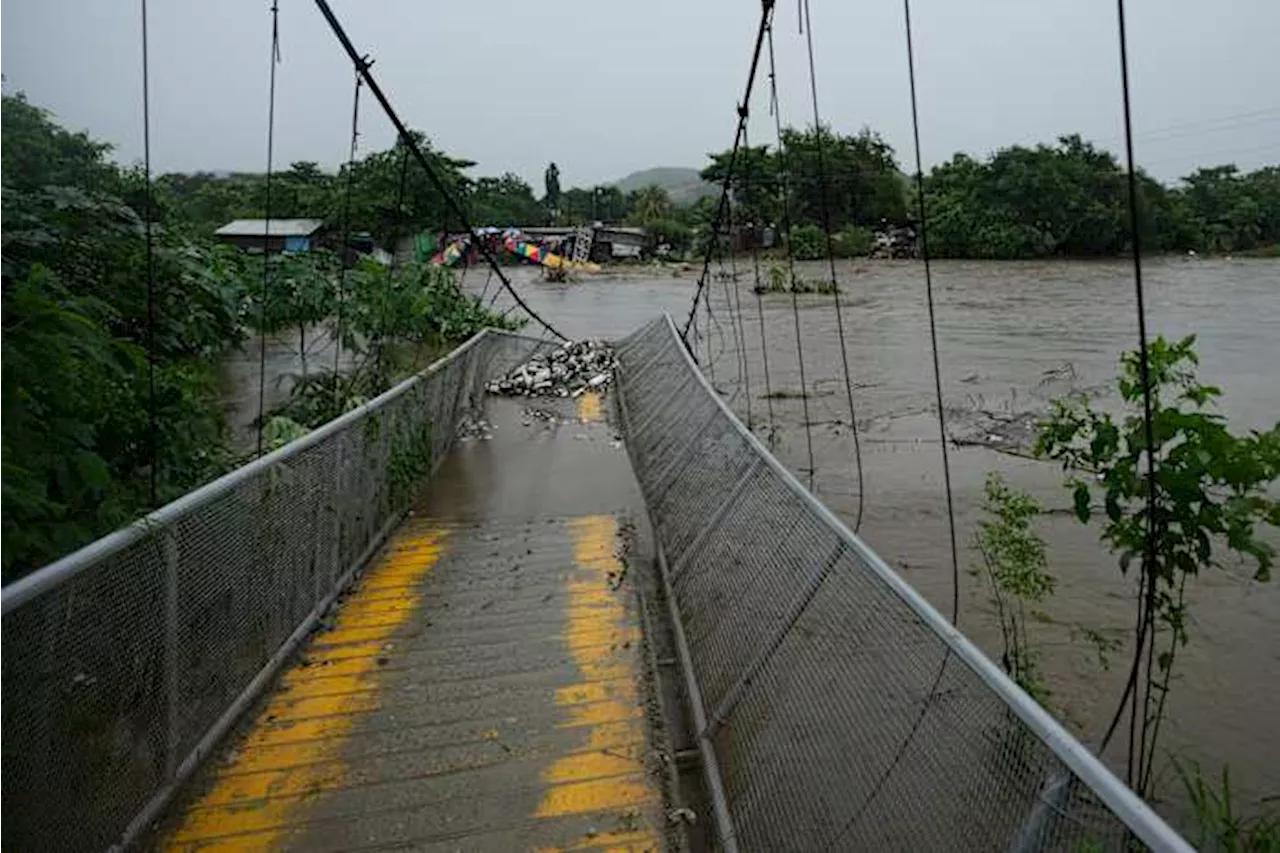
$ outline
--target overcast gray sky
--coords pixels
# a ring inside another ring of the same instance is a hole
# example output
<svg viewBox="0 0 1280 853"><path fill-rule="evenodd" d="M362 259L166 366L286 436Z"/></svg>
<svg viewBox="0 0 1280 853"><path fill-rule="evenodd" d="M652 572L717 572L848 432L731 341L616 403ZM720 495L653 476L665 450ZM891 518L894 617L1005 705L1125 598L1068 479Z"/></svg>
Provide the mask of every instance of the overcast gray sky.
<svg viewBox="0 0 1280 853"><path fill-rule="evenodd" d="M375 59L374 72L405 119L448 151L480 162L476 174L519 173L539 191L546 162L558 161L566 186L608 181L649 166L703 166L706 152L729 146L760 5L752 0L649 0L643 3L545 2L422 3L406 0L332 0L356 45ZM1121 127L1115 11L1113 0L915 0L913 5L924 157L927 166L962 150L981 155L1010 143L1031 143L1075 131L1108 146L1119 146ZM1168 180L1199 166L1232 160L1244 168L1280 163L1280 0L1128 0L1132 80L1139 163ZM210 169L260 170L264 167L269 37L269 0L153 0L150 5L153 167L158 171ZM21 90L72 129L83 129L118 146L117 158L130 163L141 157L139 13L137 0L4 0L1 62L7 94ZM811 0L823 120L849 132L867 124L885 134L905 166L912 157L902 10L899 0ZM332 167L345 157L352 85L350 65L311 1L280 0L281 51L277 103L277 163L307 158ZM775 33L783 119L799 125L810 118L807 69L793 1L780 0ZM363 149L390 145L393 131L370 98L362 105ZM767 141L772 132L762 84L753 105L752 141Z"/></svg>

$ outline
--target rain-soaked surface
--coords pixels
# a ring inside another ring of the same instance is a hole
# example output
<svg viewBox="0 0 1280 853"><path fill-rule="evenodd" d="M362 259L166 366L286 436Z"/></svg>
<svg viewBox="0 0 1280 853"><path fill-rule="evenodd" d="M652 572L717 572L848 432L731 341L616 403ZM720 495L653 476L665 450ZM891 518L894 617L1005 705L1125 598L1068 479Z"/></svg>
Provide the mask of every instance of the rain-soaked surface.
<svg viewBox="0 0 1280 853"><path fill-rule="evenodd" d="M1121 352L1136 345L1136 326L1131 266L1125 262L940 262L933 267L943 388L951 436L974 442L951 450L952 474L960 549L960 626L998 660L999 634L984 583L967 572L977 559L969 545L980 514L983 478L994 469L1054 510L1042 522L1058 589L1032 626L1052 692L1049 705L1083 740L1096 743L1120 693L1126 652L1116 651L1109 670L1100 667L1085 630L1127 642L1133 618L1133 589L1097 542L1097 529L1076 523L1057 467L999 451L1018 428L999 419L1043 413L1050 399L1075 389L1107 394ZM922 268L918 262L840 262L846 345L861 441L863 470L861 535L945 614L951 612L951 572ZM1273 711L1280 698L1280 583L1259 584L1238 567L1203 575L1191 585L1190 644L1180 652L1164 746L1199 760L1213 777L1221 763L1230 763L1232 784L1246 807L1280 791L1280 733ZM1280 263L1272 261L1159 259L1145 265L1151 332L1198 335L1202 378L1225 389L1222 407L1236 430L1267 427L1280 418ZM754 297L751 262L740 258L738 293L727 279L713 282L711 334L700 310L698 356L707 362L709 336L715 384L763 438L775 424L775 453L805 481L809 467L791 296L777 294ZM621 337L664 310L684 321L698 271L667 266L620 269L566 283L548 283L531 267L509 269L525 300L570 337ZM859 500L833 296L812 294L797 299L812 431L815 492L853 527ZM257 342L243 359L227 365L233 418L244 435L257 407ZM268 346L268 405L288 390L272 377L299 370L296 340L283 339ZM505 311L513 302L483 270L471 270L463 285ZM748 381L741 380L729 301L741 303ZM593 469L587 483L558 482L557 490L571 496L596 487L600 470ZM804 278L824 278L824 263L798 264ZM332 353L315 334L313 358L331 365ZM1123 770L1122 737L1106 758ZM1170 773L1160 788L1175 796L1179 785ZM766 399L764 350L774 399Z"/></svg>
<svg viewBox="0 0 1280 853"><path fill-rule="evenodd" d="M1107 393L1121 352L1136 345L1136 325L1131 266L1124 262L1022 262L1018 263L941 262L933 267L944 397L950 435L979 443L952 448L951 459L961 564L960 626L997 659L999 635L984 583L967 572L977 559L969 545L979 518L984 477L994 469L1054 510L1042 524L1058 589L1032 626L1052 691L1049 706L1087 742L1097 742L1121 690L1126 652L1115 652L1109 671L1101 668L1084 630L1127 641L1133 618L1132 588L1097 541L1097 527L1083 527L1067 512L1071 502L1056 466L1000 453L1000 416L1043 413L1049 399L1073 389ZM864 466L861 536L946 614L951 610L951 570L922 266L913 262L841 262L839 266L848 356ZM1163 745L1199 760L1211 776L1229 762L1233 787L1247 806L1280 790L1280 735L1273 709L1280 700L1280 583L1258 584L1241 566L1201 576L1190 591L1190 644L1180 652ZM1280 419L1280 264L1273 261L1159 259L1145 265L1150 329L1166 335L1198 334L1202 378L1226 391L1222 406L1235 430L1266 427ZM770 402L777 431L776 454L805 481L808 466L791 296L772 293L761 298L772 400L766 400L760 322L750 261L739 259L739 294L728 280L714 282L710 347L715 382L745 421L748 407L758 435L768 432ZM685 319L698 272L650 266L551 285L528 267L512 271L525 299L569 336L621 336L663 310ZM859 503L833 296L813 294L798 299L818 495L853 526ZM735 329L726 301L741 302L750 395L739 377ZM466 276L465 287L480 293L488 277L475 269ZM825 264L798 264L805 278L823 278ZM1180 785L1170 773L1161 789L1175 796ZM1106 757L1121 767L1122 742ZM705 362L708 344L702 339L697 352ZM494 304L511 305L505 293Z"/></svg>
<svg viewBox="0 0 1280 853"><path fill-rule="evenodd" d="M156 840L165 850L330 850L387 849L495 851L583 849L658 850L668 829L662 806L663 765L646 717L647 681L632 566L645 564L647 541L635 523L643 516L640 494L602 396L591 391L573 400L541 400L535 417L523 399L492 399L486 421L471 423L405 520L265 698L203 770Z"/></svg>

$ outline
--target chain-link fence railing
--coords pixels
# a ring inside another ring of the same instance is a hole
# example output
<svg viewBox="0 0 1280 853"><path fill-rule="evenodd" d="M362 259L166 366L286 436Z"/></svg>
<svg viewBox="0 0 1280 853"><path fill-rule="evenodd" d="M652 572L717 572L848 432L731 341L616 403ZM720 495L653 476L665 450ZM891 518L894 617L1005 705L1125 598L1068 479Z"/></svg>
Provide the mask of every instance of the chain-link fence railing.
<svg viewBox="0 0 1280 853"><path fill-rule="evenodd" d="M3 589L3 845L14 849L99 851L146 830L175 788L197 765L381 542L448 449L463 411L479 403L484 384L550 343L487 329L423 372L362 407Z"/></svg>
<svg viewBox="0 0 1280 853"><path fill-rule="evenodd" d="M650 512L675 629L723 850L1125 850L1142 845L1159 850L1190 850L1170 828L796 481L741 424L700 374L667 316L620 343L620 391L628 448Z"/></svg>

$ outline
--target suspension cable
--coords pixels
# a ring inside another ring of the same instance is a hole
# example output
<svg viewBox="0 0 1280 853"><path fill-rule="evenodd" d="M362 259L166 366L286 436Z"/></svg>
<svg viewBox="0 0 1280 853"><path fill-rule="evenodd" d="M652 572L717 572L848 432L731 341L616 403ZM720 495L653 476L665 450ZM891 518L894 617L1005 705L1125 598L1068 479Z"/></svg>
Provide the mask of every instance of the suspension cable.
<svg viewBox="0 0 1280 853"><path fill-rule="evenodd" d="M774 0L762 0L761 14L743 98L738 108L738 121L727 167L711 231L713 237L718 236L721 224L725 215L728 194L737 162L739 146L744 134L749 112L748 107L755 81L766 32L771 28L774 9ZM688 350L687 336L695 318L700 299L708 282L710 264L715 246L714 241L706 247L702 269L687 320L680 334Z"/></svg>
<svg viewBox="0 0 1280 853"><path fill-rule="evenodd" d="M339 42L357 68L365 83L424 171L433 187L442 197L446 206L458 219L467 233L474 232L460 203L431 164L371 73L370 68L372 63L358 52L326 0L315 0L317 6ZM568 339L554 328L525 302L500 267L496 257L482 241L480 249L488 264L521 309L555 338L563 341Z"/></svg>
<svg viewBox="0 0 1280 853"><path fill-rule="evenodd" d="M1129 214L1133 245L1133 265L1139 351L1139 371L1143 394L1143 423L1147 469L1147 514L1144 544L1144 558L1140 577L1141 597L1136 637L1137 641L1133 663L1119 704L1102 740L1099 752L1106 748L1114 734L1127 704L1131 703L1129 727L1129 748L1127 780L1131 787L1135 780L1133 747L1136 736L1137 701L1136 690L1144 646L1150 641L1148 668L1155 639L1147 637L1155 603L1156 517L1157 509L1155 443L1153 416L1155 404L1151 380L1144 290L1142 272L1137 183L1132 126L1127 44L1126 17L1124 0L1117 0L1117 17L1121 72L1121 83L1127 171ZM1146 742L1145 733L1139 749L1139 771Z"/></svg>
<svg viewBox="0 0 1280 853"><path fill-rule="evenodd" d="M342 213L341 239L337 285L336 322L336 330L334 343L333 382L336 404L339 381L340 360L343 346L343 336L346 274L350 249L351 203L358 138L358 126L361 79L357 70L354 83L350 143Z"/></svg>
<svg viewBox="0 0 1280 853"><path fill-rule="evenodd" d="M950 527L953 566L952 624L958 621L959 596L958 562L948 460L946 450L946 432L942 404L940 376L928 251L921 150L920 142L910 6L910 0L903 0L903 5L916 171L915 175L921 234L921 254L924 261L935 381L935 391L939 414L939 422ZM838 844L878 797L914 740L938 693L938 689L953 654L951 647L947 646L921 708L907 734L867 796L857 810L823 849L831 849Z"/></svg>
<svg viewBox="0 0 1280 853"><path fill-rule="evenodd" d="M751 406L751 390L742 313L739 277L736 261L736 236L732 197L728 212L729 252L730 272L732 279L732 303L729 299L729 289L726 282L725 291L726 301L730 306L730 322L736 322L734 333L737 345L740 384L745 392L745 410L748 430L753 429L753 420ZM748 148L747 153L748 158L750 153Z"/></svg>
<svg viewBox="0 0 1280 853"><path fill-rule="evenodd" d="M792 250L791 231L789 163L782 128L777 90L776 63L771 22L767 34L769 65L770 103L775 122L779 163L779 188L781 199L782 228L788 268L788 282L791 298L800 383L800 393L807 451L807 482L810 492L814 489L815 469L811 423L799 309L794 256Z"/></svg>
<svg viewBox="0 0 1280 853"><path fill-rule="evenodd" d="M903 0L915 162L918 217L920 221L921 253L924 268L930 339L934 380L935 402L937 406L941 456L948 518L952 567L952 623L958 627L960 575L958 565L958 550L948 446L948 438L942 388L935 308L927 234L927 218L918 115L918 105L910 8L910 0Z"/></svg>
<svg viewBox="0 0 1280 853"><path fill-rule="evenodd" d="M156 362L155 345L155 291L153 226L154 206L151 173L149 101L149 57L147 0L141 0L141 25L143 128L145 199L144 223L146 280L148 413L149 429L148 451L149 457L149 504L154 509L158 504L158 470L159 464L158 419L155 374Z"/></svg>
<svg viewBox="0 0 1280 853"><path fill-rule="evenodd" d="M263 279L259 313L259 333L260 339L257 432L257 455L261 456L263 452L265 421L265 372L267 343L266 322L270 275L270 248L271 192L273 169L274 117L276 82L276 66L281 62L278 29L278 0L272 0L271 10L272 24L267 139L267 159L264 186Z"/></svg>
<svg viewBox="0 0 1280 853"><path fill-rule="evenodd" d="M775 428L771 382L768 358L768 350L765 329L764 306L762 291L759 254L756 237L756 233L759 223L753 221L751 248L753 271L753 291L756 298L760 338L762 351L763 373L766 392L765 396L771 438ZM750 157L750 146L746 130L744 129L744 145ZM745 177L751 173L749 169L744 174L744 180L750 180Z"/></svg>
<svg viewBox="0 0 1280 853"><path fill-rule="evenodd" d="M806 36L812 108L815 132L821 218L825 237L825 244L836 316L842 366L849 413L858 491L857 506L853 528L854 533L860 532L864 509L865 482L859 432L853 394L840 294L836 271L830 213L827 192L823 130L820 119L813 40L813 30L809 0L803 0L803 14L802 27Z"/></svg>
<svg viewBox="0 0 1280 853"><path fill-rule="evenodd" d="M706 334L705 338L706 346L706 363L708 378L713 389L715 389L715 354L713 350L713 340L712 336L713 326L713 317L710 297L704 300L706 318ZM719 234L714 229L710 235L713 242L718 242Z"/></svg>
<svg viewBox="0 0 1280 853"><path fill-rule="evenodd" d="M716 245L717 279L721 282L725 307L728 314L730 337L734 350L735 386L727 401L731 404L736 398L741 389L741 349L737 323L735 317L734 305L729 287L729 274L725 267L725 251L722 241L723 231L716 235ZM723 356L726 346L726 338L722 324L712 314L712 291L709 290L705 301L709 320L713 321L720 340L720 349L716 356ZM731 241L733 228L732 205L731 199L727 205L725 222Z"/></svg>

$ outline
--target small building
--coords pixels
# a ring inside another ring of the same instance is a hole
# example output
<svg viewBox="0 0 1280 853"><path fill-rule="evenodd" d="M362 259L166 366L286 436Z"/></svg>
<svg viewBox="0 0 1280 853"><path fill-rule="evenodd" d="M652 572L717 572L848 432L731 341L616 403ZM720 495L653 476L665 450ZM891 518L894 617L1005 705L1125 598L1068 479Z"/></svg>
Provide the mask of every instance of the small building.
<svg viewBox="0 0 1280 853"><path fill-rule="evenodd" d="M250 252L261 252L265 249L268 253L293 252L305 252L318 246L324 223L322 219L273 219L269 220L261 219L236 219L214 231L215 236L221 241Z"/></svg>
<svg viewBox="0 0 1280 853"><path fill-rule="evenodd" d="M595 232L595 244L602 247L600 253L605 260L620 259L637 259L654 247L650 245L650 236L644 227L611 226L597 226Z"/></svg>

